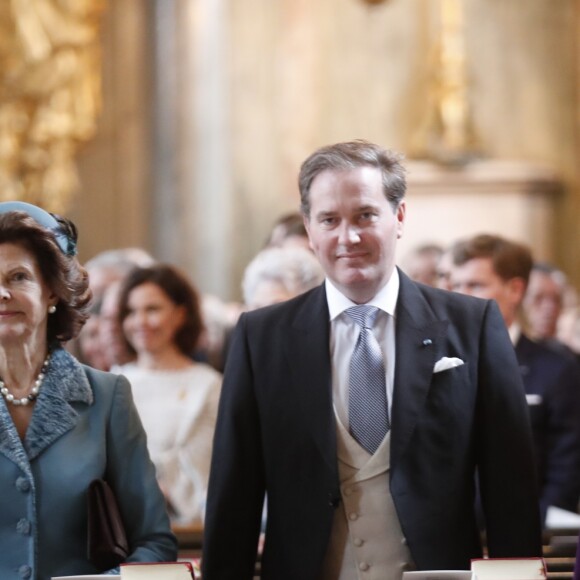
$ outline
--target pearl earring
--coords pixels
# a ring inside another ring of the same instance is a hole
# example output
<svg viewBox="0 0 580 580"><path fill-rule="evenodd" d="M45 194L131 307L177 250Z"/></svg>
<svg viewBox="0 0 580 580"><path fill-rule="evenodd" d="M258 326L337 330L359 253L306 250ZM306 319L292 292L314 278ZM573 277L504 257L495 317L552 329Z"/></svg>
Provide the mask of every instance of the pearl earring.
<svg viewBox="0 0 580 580"><path fill-rule="evenodd" d="M56 307L55 305L51 305L50 307L49 305L48 312L50 314L54 314L56 311Z"/></svg>

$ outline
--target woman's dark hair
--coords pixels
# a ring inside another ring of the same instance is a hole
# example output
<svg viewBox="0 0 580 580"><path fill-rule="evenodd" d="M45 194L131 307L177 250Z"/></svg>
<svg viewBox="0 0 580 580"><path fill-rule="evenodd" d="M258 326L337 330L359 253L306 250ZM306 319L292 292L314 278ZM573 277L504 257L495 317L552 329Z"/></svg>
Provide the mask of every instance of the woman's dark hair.
<svg viewBox="0 0 580 580"><path fill-rule="evenodd" d="M146 268L135 268L127 276L122 284L119 299L119 321L121 325L129 313L128 303L130 294L133 289L146 283L152 283L159 287L170 299L174 304L185 308L185 320L182 326L177 332L174 338L175 343L183 354L191 356L197 345L200 336L204 328L200 306L199 294L190 282L187 276L170 264L156 264ZM134 349L125 337L126 343L132 353L136 353Z"/></svg>
<svg viewBox="0 0 580 580"><path fill-rule="evenodd" d="M55 312L48 317L47 336L48 343L67 341L77 336L88 317L88 311L92 294L89 288L88 275L75 256L64 254L56 241L53 232L41 225L26 212L18 211L11 211L0 215L0 243L13 243L26 249L34 255L45 283L58 298ZM63 232L76 244L77 230L71 221L53 214Z"/></svg>

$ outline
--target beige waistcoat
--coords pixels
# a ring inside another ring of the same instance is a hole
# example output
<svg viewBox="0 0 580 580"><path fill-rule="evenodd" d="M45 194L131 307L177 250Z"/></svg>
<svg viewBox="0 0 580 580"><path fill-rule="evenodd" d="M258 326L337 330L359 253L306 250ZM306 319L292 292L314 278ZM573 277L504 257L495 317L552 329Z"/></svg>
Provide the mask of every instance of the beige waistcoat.
<svg viewBox="0 0 580 580"><path fill-rule="evenodd" d="M342 500L336 511L321 580L401 580L403 571L414 569L409 550L402 532L390 491L389 482L390 432L372 456L357 443L336 415L338 464Z"/></svg>

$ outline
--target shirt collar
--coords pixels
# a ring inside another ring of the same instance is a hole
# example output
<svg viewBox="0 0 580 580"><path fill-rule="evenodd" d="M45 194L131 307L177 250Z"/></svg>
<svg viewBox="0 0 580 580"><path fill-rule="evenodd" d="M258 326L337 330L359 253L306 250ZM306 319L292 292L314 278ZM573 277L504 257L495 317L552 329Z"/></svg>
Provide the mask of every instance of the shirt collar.
<svg viewBox="0 0 580 580"><path fill-rule="evenodd" d="M514 346L517 345L517 344L522 333L522 330L520 325L516 322L514 322L508 329L509 334L511 341Z"/></svg>
<svg viewBox="0 0 580 580"><path fill-rule="evenodd" d="M397 268L394 268L391 276L389 280L372 299L365 304L375 306L389 315L394 316L396 307L399 289L399 277ZM335 319L347 309L357 305L339 291L327 277L325 281L325 286L330 318L331 321Z"/></svg>

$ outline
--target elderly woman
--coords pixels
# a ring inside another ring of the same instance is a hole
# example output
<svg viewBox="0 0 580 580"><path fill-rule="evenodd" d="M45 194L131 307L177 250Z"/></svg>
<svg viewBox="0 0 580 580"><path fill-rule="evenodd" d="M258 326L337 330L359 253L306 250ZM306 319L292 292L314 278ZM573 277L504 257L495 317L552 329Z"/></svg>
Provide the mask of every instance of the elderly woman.
<svg viewBox="0 0 580 580"><path fill-rule="evenodd" d="M221 375L207 364L193 361L192 356L203 328L198 295L186 276L171 265L159 264L146 268L138 268L128 275L120 291L119 318L127 344L136 356L136 361L120 367L120 371L130 379L134 389L135 402L147 433L150 453L157 470L157 476L172 512L173 522L181 525L201 524L205 505L212 444L222 379Z"/></svg>
<svg viewBox="0 0 580 580"><path fill-rule="evenodd" d="M176 558L176 542L170 531L164 503L146 447L146 439L132 399L130 387L125 378L96 371L77 362L61 345L76 336L86 319L90 295L86 273L76 259L76 229L72 223L23 202L0 202L0 422L0 535L2 542L0 561L0 578L49 580L52 576L87 574L100 572L87 558L87 489L92 480L105 478L115 493L126 529L130 550L128 561L168 561Z"/></svg>
<svg viewBox="0 0 580 580"><path fill-rule="evenodd" d="M288 300L321 284L324 279L324 274L317 259L310 251L300 247L274 247L261 250L246 267L242 283L243 296L246 307L251 310Z"/></svg>

